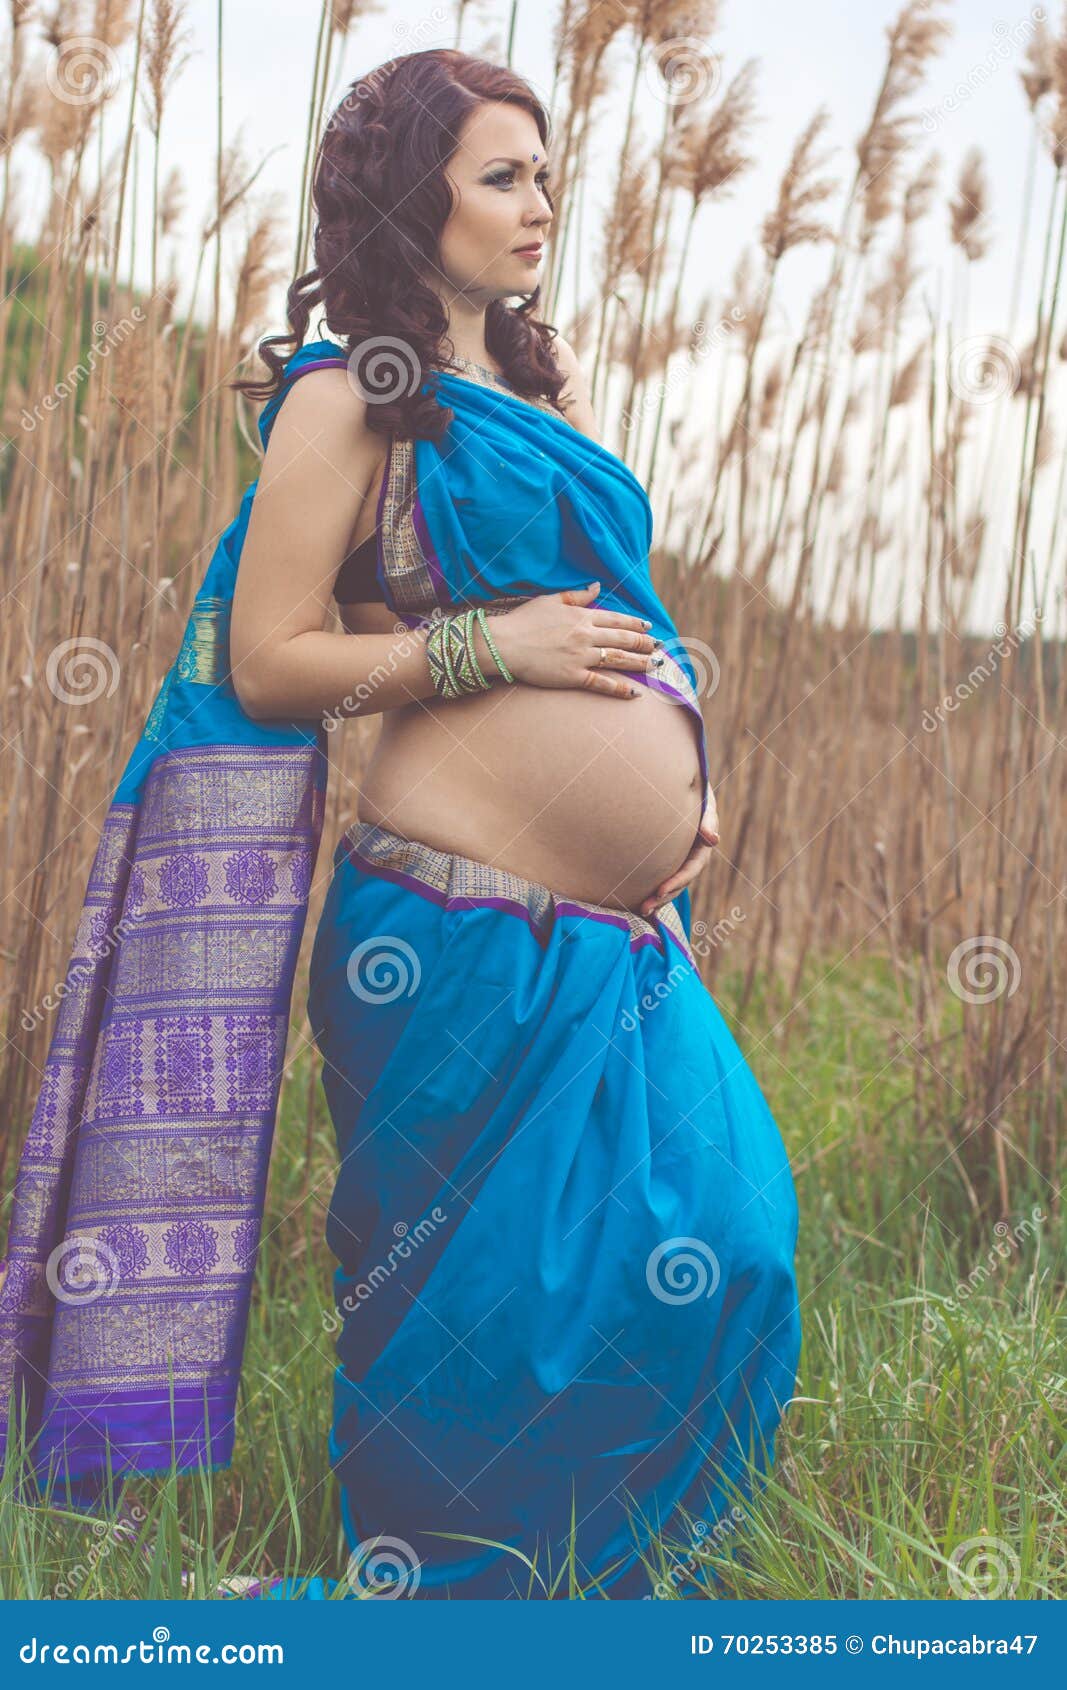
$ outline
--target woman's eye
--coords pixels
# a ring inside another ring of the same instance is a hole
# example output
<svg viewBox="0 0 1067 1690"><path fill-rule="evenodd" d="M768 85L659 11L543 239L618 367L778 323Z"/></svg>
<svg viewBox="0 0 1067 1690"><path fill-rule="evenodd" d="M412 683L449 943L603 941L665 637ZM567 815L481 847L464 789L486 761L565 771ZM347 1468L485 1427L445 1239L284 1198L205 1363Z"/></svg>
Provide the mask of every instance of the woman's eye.
<svg viewBox="0 0 1067 1690"><path fill-rule="evenodd" d="M486 180L488 185L512 187L514 180L514 171L506 171L494 175ZM538 173L536 180L543 191L548 189L550 179L549 172Z"/></svg>

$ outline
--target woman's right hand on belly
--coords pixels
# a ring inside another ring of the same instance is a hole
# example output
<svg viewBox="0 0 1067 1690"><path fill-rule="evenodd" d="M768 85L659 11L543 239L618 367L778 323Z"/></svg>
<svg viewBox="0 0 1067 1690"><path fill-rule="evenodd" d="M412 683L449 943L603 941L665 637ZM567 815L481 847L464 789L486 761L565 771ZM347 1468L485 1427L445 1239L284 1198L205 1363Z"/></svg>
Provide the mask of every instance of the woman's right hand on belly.
<svg viewBox="0 0 1067 1690"><path fill-rule="evenodd" d="M492 619L493 638L510 673L518 681L545 688L580 688L622 697L635 697L643 690L624 676L606 673L608 669L649 670L659 642L647 631L652 625L642 618L593 605L600 586L596 581L587 587L537 595Z"/></svg>

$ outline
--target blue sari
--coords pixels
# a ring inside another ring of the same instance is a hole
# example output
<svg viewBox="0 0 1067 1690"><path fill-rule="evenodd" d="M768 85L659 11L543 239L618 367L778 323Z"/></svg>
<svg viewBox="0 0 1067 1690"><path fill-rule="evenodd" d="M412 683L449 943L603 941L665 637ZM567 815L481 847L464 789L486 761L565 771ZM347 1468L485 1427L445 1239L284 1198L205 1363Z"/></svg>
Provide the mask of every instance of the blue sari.
<svg viewBox="0 0 1067 1690"><path fill-rule="evenodd" d="M325 1233L334 1260L335 1373L329 1447L351 1559L347 1584L367 1588L366 1566L388 1564L400 1594L506 1598L526 1588L529 1563L551 1585L573 1544L577 1578L619 1598L648 1592L640 1553L683 1509L715 1522L773 1461L775 1431L795 1381L800 1339L795 1273L797 1199L780 1135L755 1079L698 973L687 892L650 917L578 900L479 861L358 821L339 839L311 958L307 1003L340 1157ZM114 840L95 867L80 934L103 929L120 908L133 916L85 989L77 1029L58 1027L24 1156L8 1252L25 1266L0 1292L0 1358L25 1386L41 1450L87 1498L100 1481L107 1447L118 1472L231 1460L234 1407L295 963L321 830L327 764L322 723L256 724L240 710L227 672L226 621L255 483L217 548L177 657L108 814ZM393 444L378 515L396 543L378 552L382 594L401 624L417 628L455 608L601 581L598 604L648 617L667 654L660 676L632 673L691 713L707 795L707 747L693 664L649 577L652 514L644 488L620 460L542 403L451 371L432 371L429 389L451 413L442 439ZM118 1284L86 1307L52 1295L42 1265L73 1234ZM285 386L259 417L264 444L290 385L309 369L346 364L342 347L319 340L289 359ZM137 1340L120 1368L115 1351L122 1323Z"/></svg>

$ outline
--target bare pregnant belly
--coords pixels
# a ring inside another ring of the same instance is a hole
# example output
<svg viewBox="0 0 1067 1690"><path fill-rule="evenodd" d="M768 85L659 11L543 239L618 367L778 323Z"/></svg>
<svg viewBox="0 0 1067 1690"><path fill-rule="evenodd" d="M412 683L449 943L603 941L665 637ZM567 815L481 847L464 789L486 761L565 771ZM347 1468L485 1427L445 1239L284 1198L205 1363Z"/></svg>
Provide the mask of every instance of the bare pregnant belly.
<svg viewBox="0 0 1067 1690"><path fill-rule="evenodd" d="M516 683L452 701L428 700L384 713L381 734L361 788L358 817L442 849L467 855L586 901L634 910L682 863L693 842L703 805L698 722L682 705L646 686L633 701L572 689L547 689Z"/></svg>

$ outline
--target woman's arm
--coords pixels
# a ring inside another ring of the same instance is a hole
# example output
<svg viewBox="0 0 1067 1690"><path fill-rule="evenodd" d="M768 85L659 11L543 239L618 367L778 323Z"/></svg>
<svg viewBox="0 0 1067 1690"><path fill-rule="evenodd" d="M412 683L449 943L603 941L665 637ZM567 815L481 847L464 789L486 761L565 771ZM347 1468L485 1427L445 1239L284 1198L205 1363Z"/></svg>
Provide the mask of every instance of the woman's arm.
<svg viewBox="0 0 1067 1690"><path fill-rule="evenodd" d="M294 383L275 419L253 500L235 585L230 638L231 675L239 701L249 716L266 719L378 713L434 694L423 631L359 635L325 630L334 583L383 449L383 440L366 423L367 402L351 388L345 370L331 368L307 373Z"/></svg>
<svg viewBox="0 0 1067 1690"><path fill-rule="evenodd" d="M588 383L577 357L570 345L563 337L557 334L551 344L558 364L567 379L560 393L560 404L564 409L566 420L579 431L584 433L599 443L599 427L593 408Z"/></svg>

